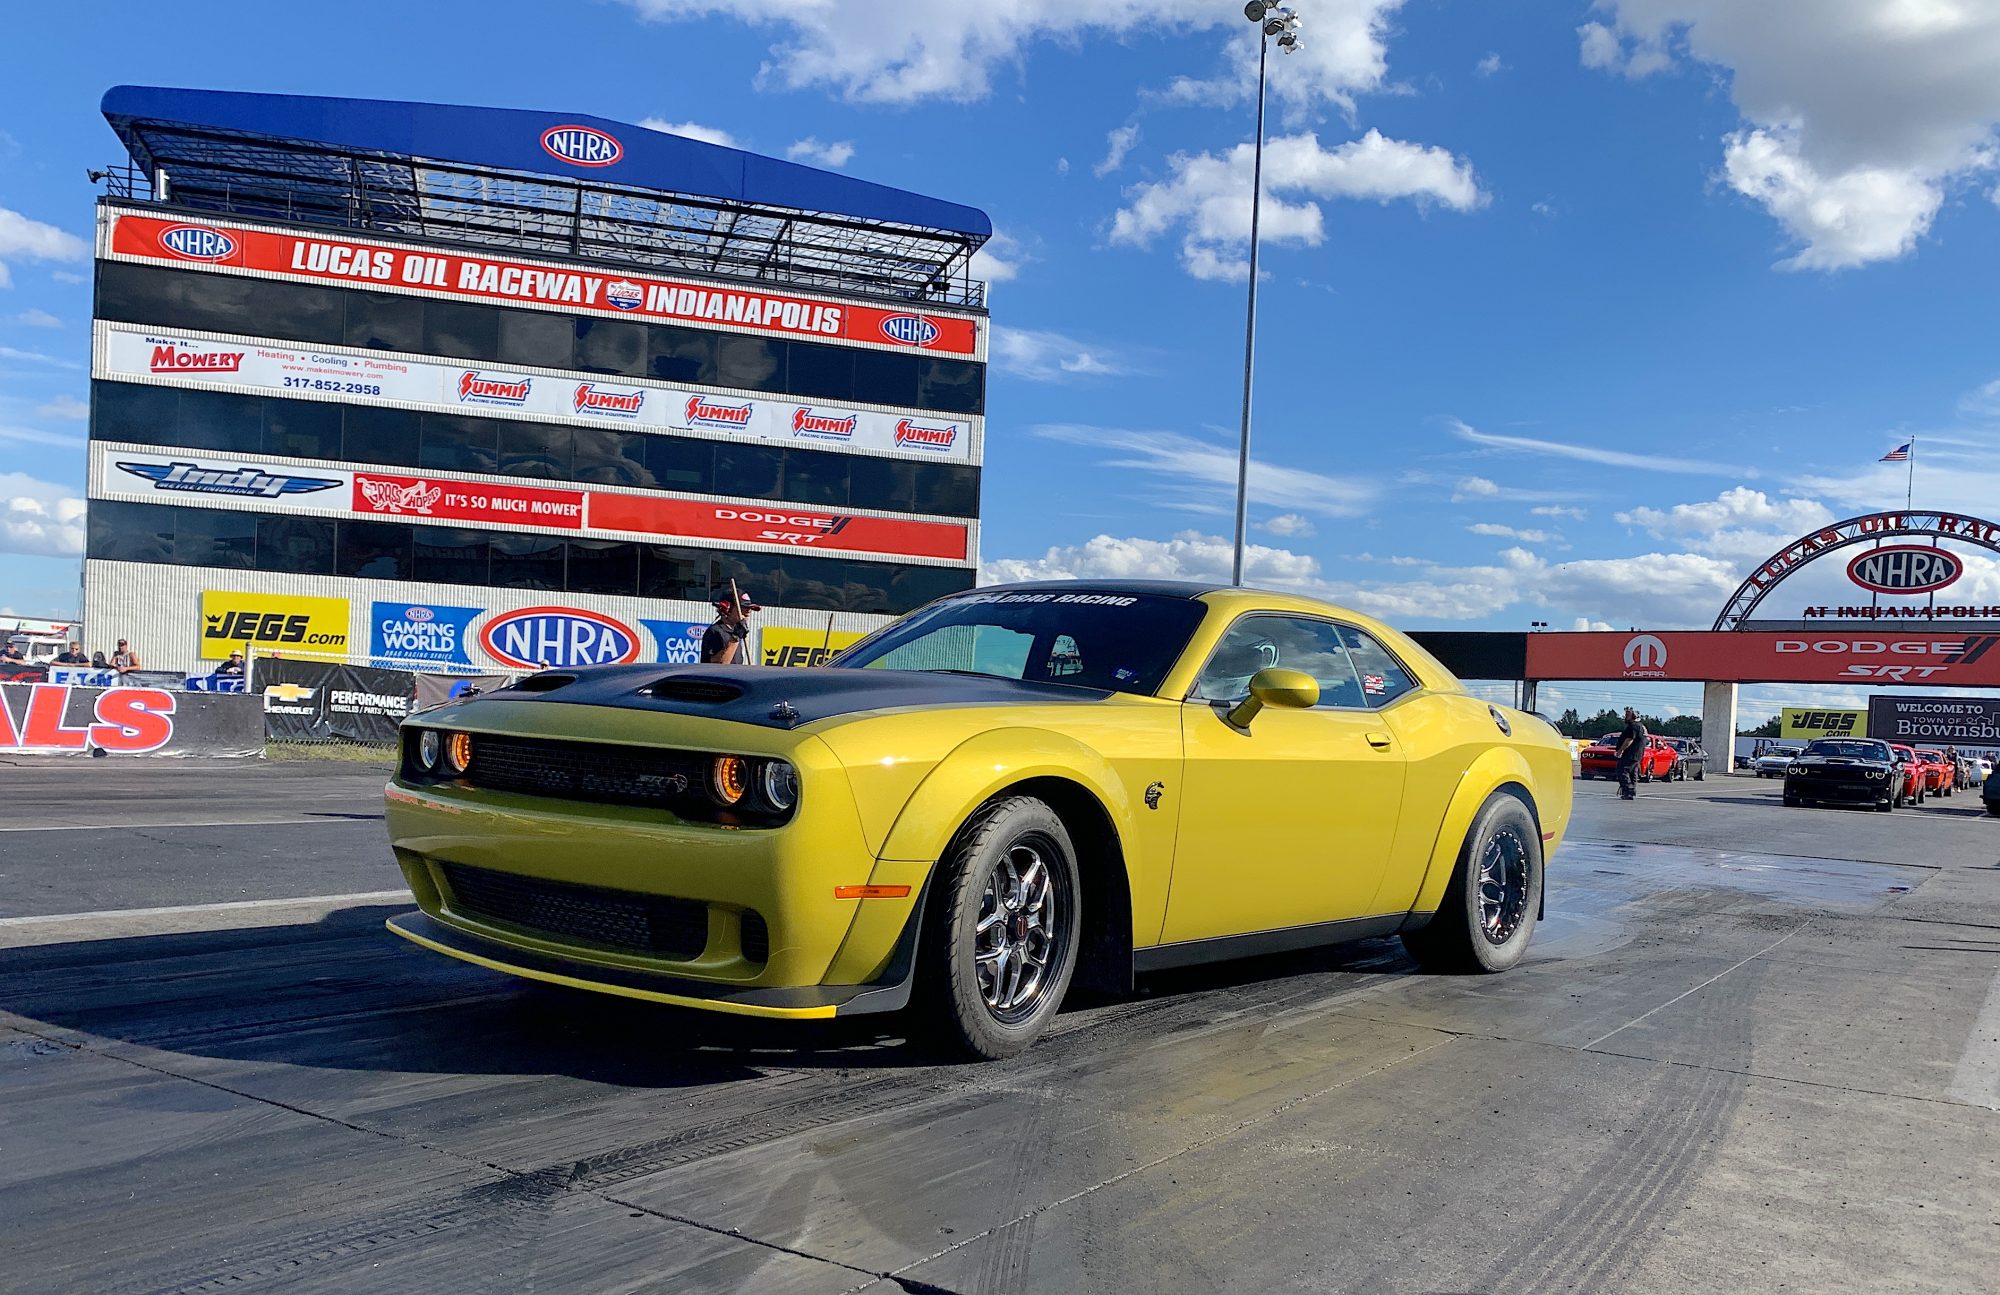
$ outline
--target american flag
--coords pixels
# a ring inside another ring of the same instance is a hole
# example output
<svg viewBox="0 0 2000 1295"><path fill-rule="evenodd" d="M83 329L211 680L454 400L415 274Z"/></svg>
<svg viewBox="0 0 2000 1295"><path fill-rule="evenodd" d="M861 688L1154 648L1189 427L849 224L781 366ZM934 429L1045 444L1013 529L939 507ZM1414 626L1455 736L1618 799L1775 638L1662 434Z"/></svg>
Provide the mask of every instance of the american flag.
<svg viewBox="0 0 2000 1295"><path fill-rule="evenodd" d="M1913 442L1898 447L1883 456L1878 462L1904 462L1909 460Z"/></svg>

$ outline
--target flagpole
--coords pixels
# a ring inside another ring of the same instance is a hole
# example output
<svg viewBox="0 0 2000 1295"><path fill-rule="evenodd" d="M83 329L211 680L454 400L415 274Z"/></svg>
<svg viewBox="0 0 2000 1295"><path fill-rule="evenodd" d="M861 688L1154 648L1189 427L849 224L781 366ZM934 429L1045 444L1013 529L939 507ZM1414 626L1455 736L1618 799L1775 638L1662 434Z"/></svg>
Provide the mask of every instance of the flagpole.
<svg viewBox="0 0 2000 1295"><path fill-rule="evenodd" d="M1916 438L1913 434L1909 447L1909 467L1906 492L1906 512L1913 510L1913 486Z"/></svg>

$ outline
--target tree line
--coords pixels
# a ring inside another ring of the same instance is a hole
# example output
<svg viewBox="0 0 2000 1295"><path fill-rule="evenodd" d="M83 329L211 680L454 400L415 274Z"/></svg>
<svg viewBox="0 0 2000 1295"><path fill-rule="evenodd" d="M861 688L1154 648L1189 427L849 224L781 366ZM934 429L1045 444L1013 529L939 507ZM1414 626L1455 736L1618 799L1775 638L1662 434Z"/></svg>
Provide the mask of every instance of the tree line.
<svg viewBox="0 0 2000 1295"><path fill-rule="evenodd" d="M1566 737L1593 739L1622 730L1625 722L1621 711L1606 708L1591 716L1582 716L1576 708L1569 708L1555 721L1559 731ZM1662 736L1699 739L1702 735L1702 721L1699 715L1680 715L1668 718L1642 714L1639 720L1651 734ZM1747 730L1745 735L1776 737L1779 732L1779 716L1774 716L1755 729Z"/></svg>

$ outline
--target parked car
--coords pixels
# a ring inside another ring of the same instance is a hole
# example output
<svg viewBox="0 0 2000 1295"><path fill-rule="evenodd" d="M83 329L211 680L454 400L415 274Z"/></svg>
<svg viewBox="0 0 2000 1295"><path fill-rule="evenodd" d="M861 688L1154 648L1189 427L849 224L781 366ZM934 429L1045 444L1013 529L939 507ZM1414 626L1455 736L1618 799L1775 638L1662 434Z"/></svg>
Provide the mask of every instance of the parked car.
<svg viewBox="0 0 2000 1295"><path fill-rule="evenodd" d="M1981 757L1968 759L1968 769L1971 781L1968 785L1984 787L1992 776L1992 760Z"/></svg>
<svg viewBox="0 0 2000 1295"><path fill-rule="evenodd" d="M1609 780L1617 777L1617 747L1621 737L1620 733L1610 733L1584 749L1579 760L1581 778L1588 780L1599 777ZM1638 781L1666 780L1672 776L1677 758L1674 748L1668 745L1666 739L1648 736L1646 749L1640 760Z"/></svg>
<svg viewBox="0 0 2000 1295"><path fill-rule="evenodd" d="M1793 760L1800 752L1801 748L1795 747L1776 747L1757 757L1753 765L1759 778L1780 778L1784 776Z"/></svg>
<svg viewBox="0 0 2000 1295"><path fill-rule="evenodd" d="M1916 754L1923 763L1926 780L1927 793L1950 797L1955 785L1955 771L1943 753L1934 749L1918 749Z"/></svg>
<svg viewBox="0 0 2000 1295"><path fill-rule="evenodd" d="M1927 778L1924 765L1913 748L1905 745L1889 744L1896 761L1904 804L1922 804L1926 797Z"/></svg>
<svg viewBox="0 0 2000 1295"><path fill-rule="evenodd" d="M1666 737L1659 739L1674 749L1677 756L1672 778L1684 781L1691 777L1697 781L1705 780L1707 754L1698 740L1689 738Z"/></svg>
<svg viewBox="0 0 2000 1295"><path fill-rule="evenodd" d="M1989 775L1982 784L1982 800L1987 813L1992 816L2000 817L2000 779L1993 778L1989 769Z"/></svg>
<svg viewBox="0 0 2000 1295"><path fill-rule="evenodd" d="M1783 801L1788 807L1827 802L1866 803L1881 812L1891 812L1903 798L1897 761L1888 744L1876 739L1820 739L1812 740L1790 763L1785 774Z"/></svg>

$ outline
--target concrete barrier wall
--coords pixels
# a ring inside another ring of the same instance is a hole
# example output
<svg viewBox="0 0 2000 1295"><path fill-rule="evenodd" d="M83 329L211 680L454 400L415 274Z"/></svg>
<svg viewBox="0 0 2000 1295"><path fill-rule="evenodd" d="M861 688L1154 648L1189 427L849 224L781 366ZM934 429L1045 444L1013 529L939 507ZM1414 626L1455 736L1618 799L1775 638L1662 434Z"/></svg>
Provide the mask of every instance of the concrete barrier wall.
<svg viewBox="0 0 2000 1295"><path fill-rule="evenodd" d="M264 753L264 723L261 698L252 695L193 693L146 687L101 688L46 684L0 684L0 752L87 755L97 749L112 755L254 756Z"/></svg>

